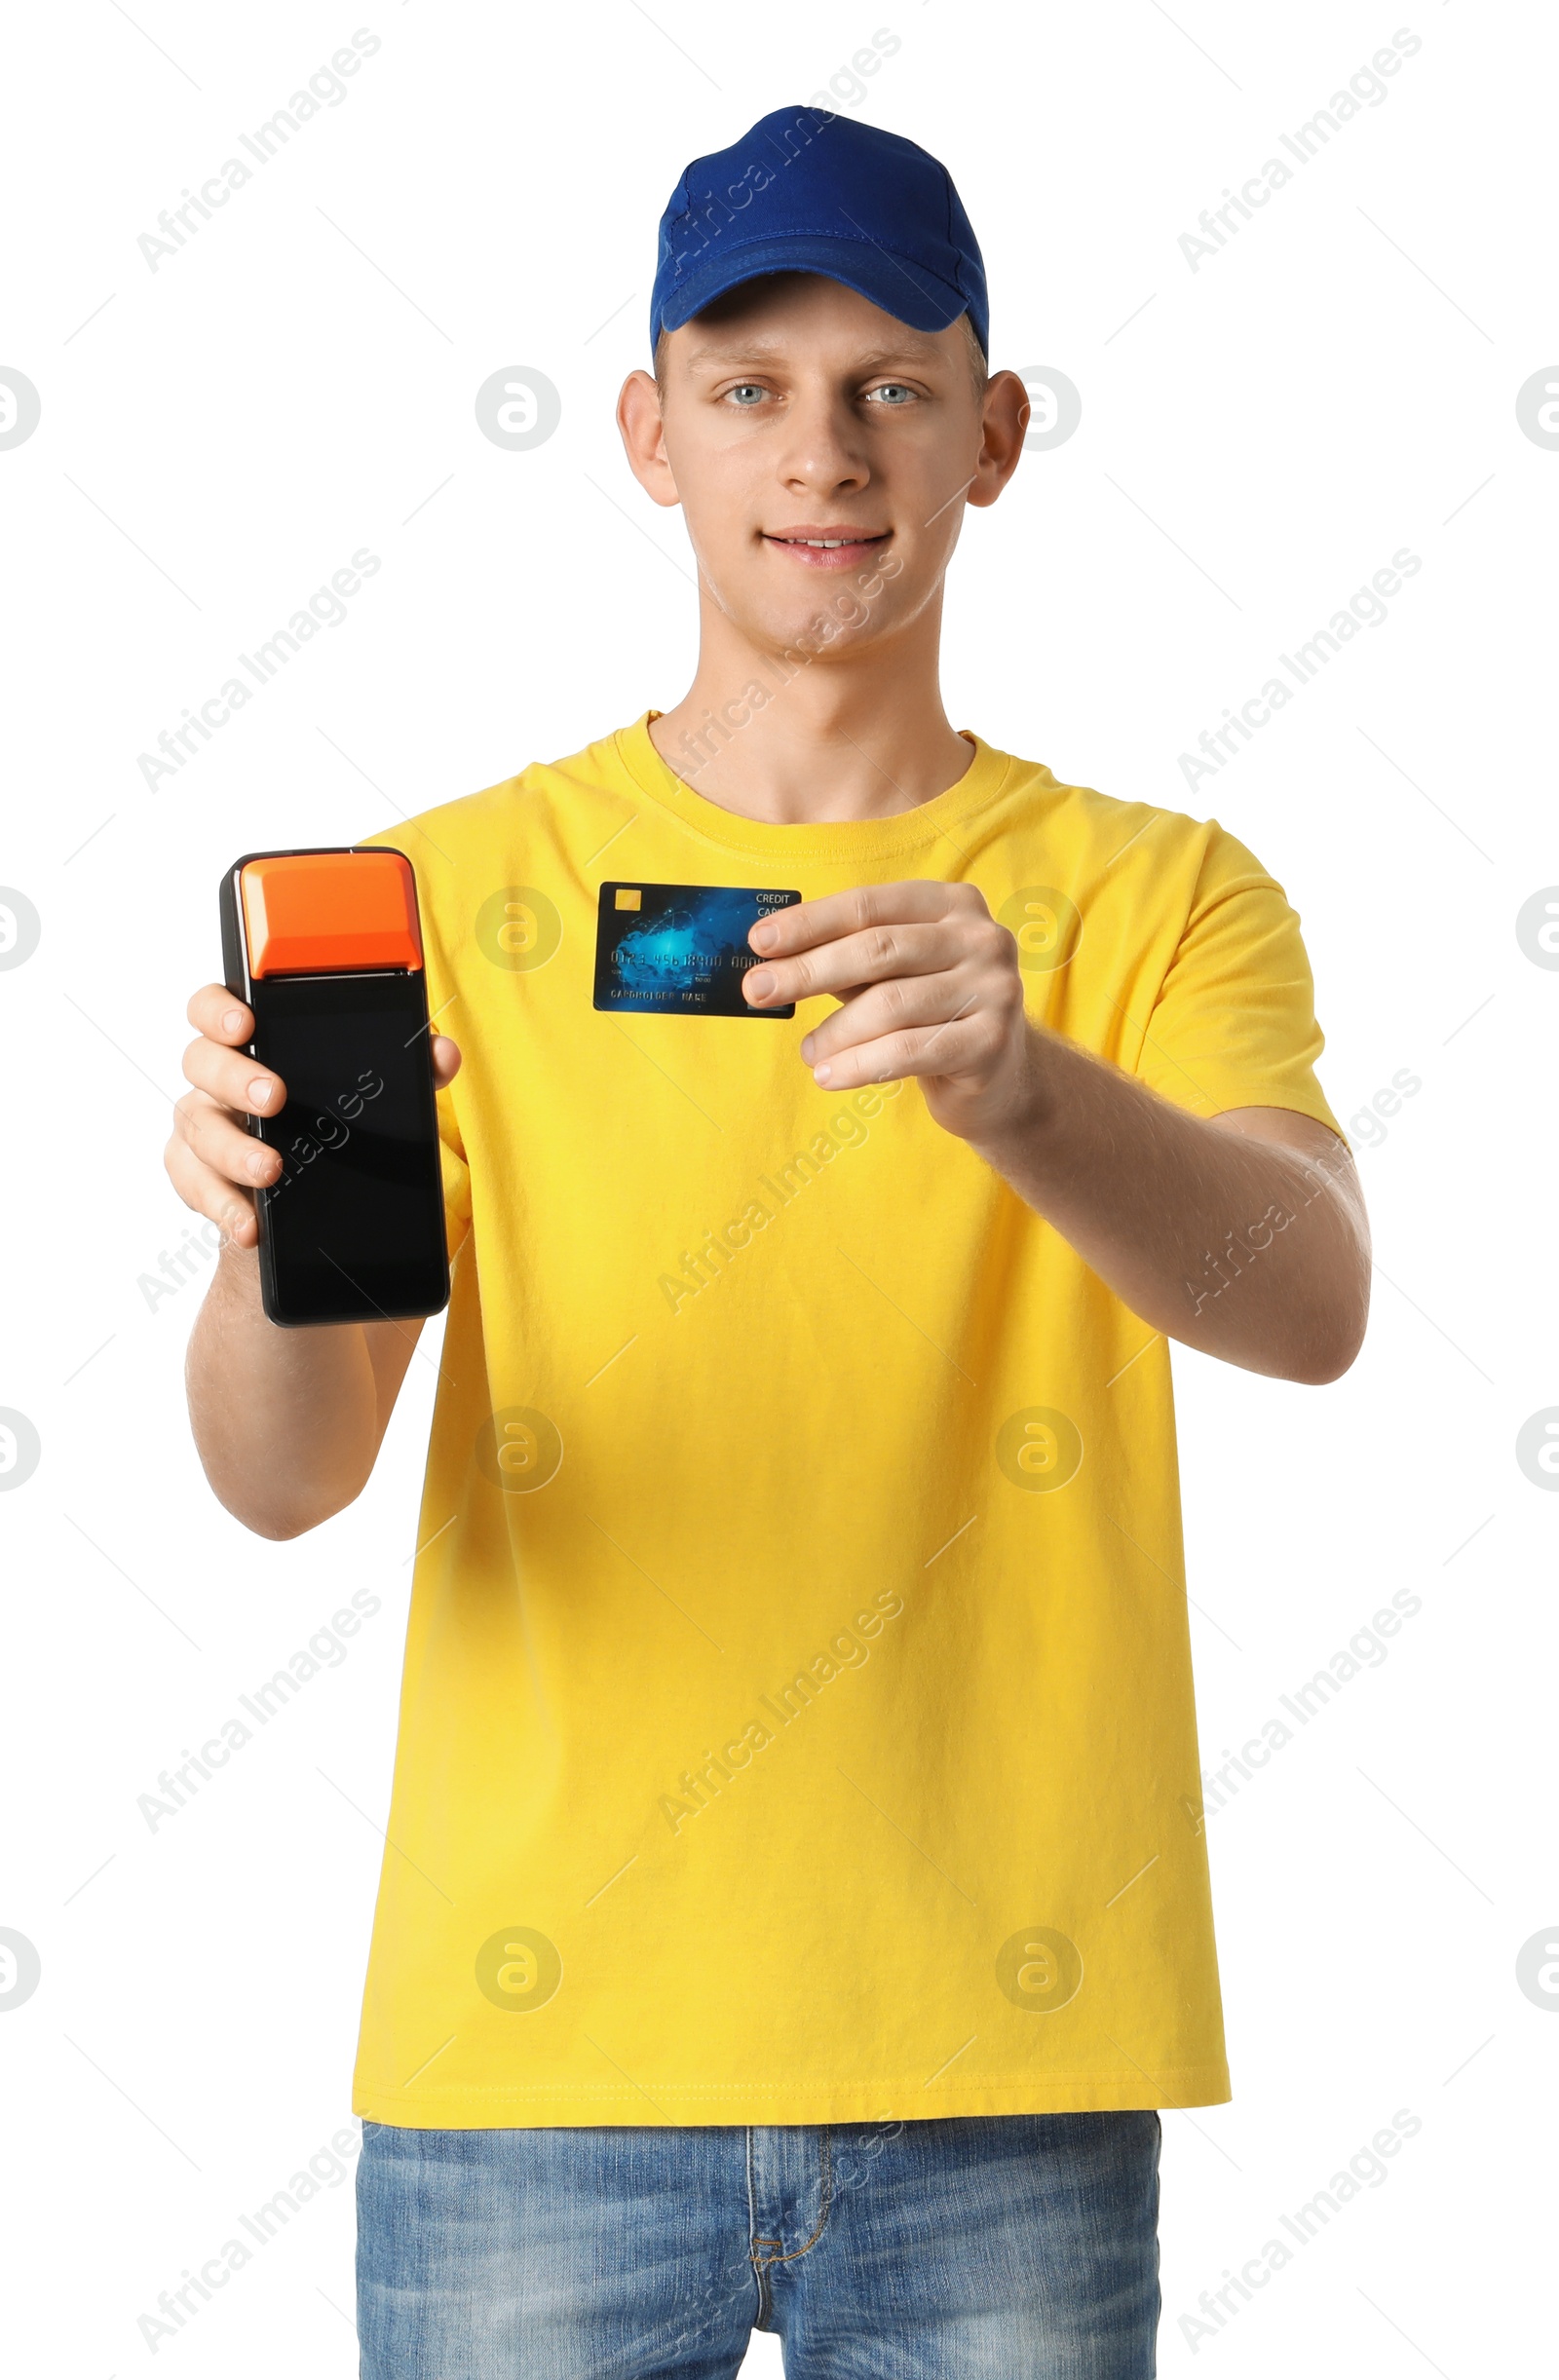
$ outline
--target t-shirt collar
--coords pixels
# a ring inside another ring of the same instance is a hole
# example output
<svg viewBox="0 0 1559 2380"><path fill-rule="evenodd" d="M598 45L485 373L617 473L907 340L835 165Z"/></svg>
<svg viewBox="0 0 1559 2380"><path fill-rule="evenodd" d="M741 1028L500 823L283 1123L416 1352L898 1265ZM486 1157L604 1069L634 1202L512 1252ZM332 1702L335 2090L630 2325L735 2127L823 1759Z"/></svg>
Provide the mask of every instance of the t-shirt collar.
<svg viewBox="0 0 1559 2380"><path fill-rule="evenodd" d="M694 834L721 848L776 858L877 861L923 850L944 838L959 848L959 826L998 794L1011 766L1010 758L969 731L960 731L973 747L973 758L963 775L940 793L911 810L880 817L823 822L780 823L751 819L714 803L674 773L658 750L649 734L650 722L663 714L648 708L633 725L620 731L615 738L622 761L636 784Z"/></svg>

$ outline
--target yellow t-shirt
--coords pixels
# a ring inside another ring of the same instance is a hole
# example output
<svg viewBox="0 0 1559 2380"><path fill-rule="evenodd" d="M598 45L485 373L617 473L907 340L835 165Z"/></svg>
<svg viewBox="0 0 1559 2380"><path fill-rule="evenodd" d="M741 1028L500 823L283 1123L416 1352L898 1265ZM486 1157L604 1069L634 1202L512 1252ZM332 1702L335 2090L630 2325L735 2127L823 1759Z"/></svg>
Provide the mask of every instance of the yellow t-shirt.
<svg viewBox="0 0 1559 2380"><path fill-rule="evenodd" d="M845 1094L818 1088L796 1045L832 1003L803 1002L792 1020L599 1012L591 1005L597 893L603 880L793 888L804 896L914 876L973 883L1018 936L1031 1013L1195 1113L1274 1104L1335 1124L1312 1071L1321 1043L1297 916L1250 853L1217 825L1106 798L981 742L961 780L911 812L866 821L775 826L733 815L674 777L649 738L650 711L627 730L374 838L406 850L420 885L431 1003L465 1059L440 1107L454 1275L414 1569L391 1812L352 2102L369 2120L431 2127L817 2122L1210 2103L1229 2097L1199 1796L1168 1348L970 1148L935 1125L914 1081Z"/></svg>

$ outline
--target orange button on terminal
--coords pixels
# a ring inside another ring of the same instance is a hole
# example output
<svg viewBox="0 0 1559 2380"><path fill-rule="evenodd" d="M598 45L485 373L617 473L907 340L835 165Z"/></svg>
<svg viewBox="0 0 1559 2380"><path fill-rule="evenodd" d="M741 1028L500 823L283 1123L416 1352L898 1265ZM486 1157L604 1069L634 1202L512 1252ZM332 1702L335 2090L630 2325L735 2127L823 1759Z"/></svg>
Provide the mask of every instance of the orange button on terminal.
<svg viewBox="0 0 1559 2380"><path fill-rule="evenodd" d="M395 968L421 970L423 962L412 867L402 854L389 850L277 854L248 862L241 872L240 883L251 976Z"/></svg>

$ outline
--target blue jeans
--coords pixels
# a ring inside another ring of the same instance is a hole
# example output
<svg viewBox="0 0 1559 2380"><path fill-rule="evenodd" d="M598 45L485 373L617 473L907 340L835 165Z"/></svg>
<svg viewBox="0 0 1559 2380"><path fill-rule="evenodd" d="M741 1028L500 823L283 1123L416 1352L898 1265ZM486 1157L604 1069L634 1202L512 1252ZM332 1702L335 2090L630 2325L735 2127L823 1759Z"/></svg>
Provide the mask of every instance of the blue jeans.
<svg viewBox="0 0 1559 2380"><path fill-rule="evenodd" d="M728 2380L739 2371L753 2327L780 2335L787 2380L1152 2380L1159 2303L1157 2226L1160 2119L1148 2110L784 2127L415 2129L364 2122L359 2179L359 2322L362 2380Z"/></svg>

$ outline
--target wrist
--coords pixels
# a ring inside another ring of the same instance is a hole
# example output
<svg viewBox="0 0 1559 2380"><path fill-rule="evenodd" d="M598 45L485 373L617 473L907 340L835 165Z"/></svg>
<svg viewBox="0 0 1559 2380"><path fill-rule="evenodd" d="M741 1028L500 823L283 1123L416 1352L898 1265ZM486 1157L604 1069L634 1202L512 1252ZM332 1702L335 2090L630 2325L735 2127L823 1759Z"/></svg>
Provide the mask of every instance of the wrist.
<svg viewBox="0 0 1559 2380"><path fill-rule="evenodd" d="M979 1154L1003 1172L1010 1172L1014 1158L1021 1158L1024 1171L1032 1174L1045 1151L1055 1148L1057 1132L1066 1111L1064 1077L1070 1048L1060 1037L1029 1022L1008 1096L995 1115L968 1138Z"/></svg>
<svg viewBox="0 0 1559 2380"><path fill-rule="evenodd" d="M225 1231L219 1250L211 1286L226 1299L239 1304L258 1310L262 1309L258 1245L244 1245Z"/></svg>

